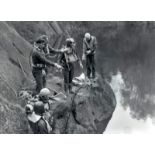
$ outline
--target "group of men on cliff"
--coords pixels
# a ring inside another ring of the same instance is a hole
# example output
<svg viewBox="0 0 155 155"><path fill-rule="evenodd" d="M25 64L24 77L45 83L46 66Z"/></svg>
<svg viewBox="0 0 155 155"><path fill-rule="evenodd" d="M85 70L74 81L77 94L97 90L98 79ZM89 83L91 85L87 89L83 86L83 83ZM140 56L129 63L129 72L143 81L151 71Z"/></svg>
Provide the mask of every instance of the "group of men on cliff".
<svg viewBox="0 0 155 155"><path fill-rule="evenodd" d="M67 38L66 41L65 46L61 49L55 49L49 46L48 42L48 36L44 35L40 37L34 42L34 46L33 51L31 55L32 65L32 73L36 82L36 89L34 94L37 96L37 102L28 103L25 108L28 120L33 133L51 133L52 129L52 118L50 112L49 114L50 108L50 99L49 101L50 90L46 87L46 83L48 71L48 67L50 67L51 66L63 71L64 81L64 89L67 95L71 94L69 93L74 93L72 89L72 82L74 75L75 62L79 62L80 67L83 69L83 66L78 54L75 50L75 48L76 44L74 39L72 38ZM96 77L95 68L95 54L97 43L96 38L88 33L86 33L83 40L83 51L82 60L85 62L86 66L86 70L87 78L88 80L93 79L93 81ZM62 55L59 58L60 65L51 61L46 57L52 53L58 54Z"/></svg>

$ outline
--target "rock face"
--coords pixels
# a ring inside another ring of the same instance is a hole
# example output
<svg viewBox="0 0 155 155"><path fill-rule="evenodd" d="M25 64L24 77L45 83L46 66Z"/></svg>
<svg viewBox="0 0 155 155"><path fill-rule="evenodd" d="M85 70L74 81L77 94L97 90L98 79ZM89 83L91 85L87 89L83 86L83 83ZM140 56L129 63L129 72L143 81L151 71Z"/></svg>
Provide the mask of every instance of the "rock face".
<svg viewBox="0 0 155 155"><path fill-rule="evenodd" d="M31 74L31 70L29 64L29 56L32 49L31 40L33 40L32 36L36 36L41 34L45 34L49 32L54 34L56 34L54 29L53 32L49 22L29 22L24 23L20 22L0 22L0 133L28 133L28 123L24 112L24 108L27 103L19 99L17 95L19 90L25 85L29 87L33 85L33 78ZM74 88L76 92L75 95L71 95L65 100L53 102L51 111L54 117L54 133L103 133L113 113L116 104L115 97L112 90L108 84L101 78L99 78L94 86L86 85L82 85L82 87L75 86ZM62 79L55 74L51 74L48 78L48 87L55 89L58 91L62 91Z"/></svg>
<svg viewBox="0 0 155 155"><path fill-rule="evenodd" d="M52 111L51 111L54 117L54 133L67 133L71 134L72 133L76 134L99 133L103 133L106 128L108 123L112 116L114 109L115 111L116 102L114 94L111 88L108 83L101 79L103 78L99 78L96 82L91 85L87 84L87 83L82 84L82 86L74 86L73 89L75 93L70 95L66 100L61 101L57 102L53 102L52 106ZM59 90L61 89L60 87Z"/></svg>
<svg viewBox="0 0 155 155"><path fill-rule="evenodd" d="M55 34L52 29L48 24L48 22L42 23L44 22L0 22L0 133L27 133L27 123L24 113L24 108L25 104L19 101L17 97L18 91L25 85L32 85L33 78L31 74L31 71L29 63L29 56L32 49L32 44L30 44L30 41L33 40L40 35L45 33L45 31L50 31L50 35Z"/></svg>

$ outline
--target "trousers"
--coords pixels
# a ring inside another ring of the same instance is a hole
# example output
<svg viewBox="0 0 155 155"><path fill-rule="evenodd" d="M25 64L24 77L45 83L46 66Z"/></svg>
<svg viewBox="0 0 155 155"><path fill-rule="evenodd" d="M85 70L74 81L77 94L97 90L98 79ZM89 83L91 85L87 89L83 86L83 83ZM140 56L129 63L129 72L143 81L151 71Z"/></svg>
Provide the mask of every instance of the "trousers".
<svg viewBox="0 0 155 155"><path fill-rule="evenodd" d="M95 71L96 73L95 68L95 60L94 55L87 55L86 58L86 68L87 72L87 76L89 79L92 73L92 78L95 78Z"/></svg>
<svg viewBox="0 0 155 155"><path fill-rule="evenodd" d="M46 76L47 74L43 74L43 69L39 68L33 68L32 71L32 73L36 82L36 93L38 94L39 93L41 89L46 87ZM45 72L46 73L46 69Z"/></svg>
<svg viewBox="0 0 155 155"><path fill-rule="evenodd" d="M69 90L69 92L72 88L72 82L74 75L74 64L72 63L68 63L68 65L65 65L64 68L64 73L63 71L64 75L64 90L67 91Z"/></svg>

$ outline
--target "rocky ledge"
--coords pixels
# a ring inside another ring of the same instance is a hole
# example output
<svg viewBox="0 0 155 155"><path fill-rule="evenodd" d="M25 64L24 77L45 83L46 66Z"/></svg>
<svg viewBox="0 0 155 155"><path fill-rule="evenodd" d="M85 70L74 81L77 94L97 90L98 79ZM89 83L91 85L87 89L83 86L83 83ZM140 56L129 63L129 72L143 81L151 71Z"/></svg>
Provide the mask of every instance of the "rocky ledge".
<svg viewBox="0 0 155 155"><path fill-rule="evenodd" d="M80 83L80 85L74 85L73 89L75 93L74 94L70 94L67 98L59 97L55 97L55 101L52 102L51 108L51 112L54 116L53 133L82 134L92 134L96 133L100 134L104 132L111 118L116 106L116 103L115 96L109 84L100 78L98 78L95 82L91 84L86 82ZM61 84L56 83L60 88ZM60 81L62 80L57 80Z"/></svg>

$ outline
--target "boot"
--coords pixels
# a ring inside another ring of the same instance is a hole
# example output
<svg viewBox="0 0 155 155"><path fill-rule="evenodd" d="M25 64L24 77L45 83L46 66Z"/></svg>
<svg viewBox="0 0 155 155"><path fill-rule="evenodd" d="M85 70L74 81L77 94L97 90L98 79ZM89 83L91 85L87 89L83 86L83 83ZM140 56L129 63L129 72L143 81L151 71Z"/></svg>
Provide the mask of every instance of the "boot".
<svg viewBox="0 0 155 155"><path fill-rule="evenodd" d="M72 84L69 84L69 93L72 94L74 93L72 89Z"/></svg>

